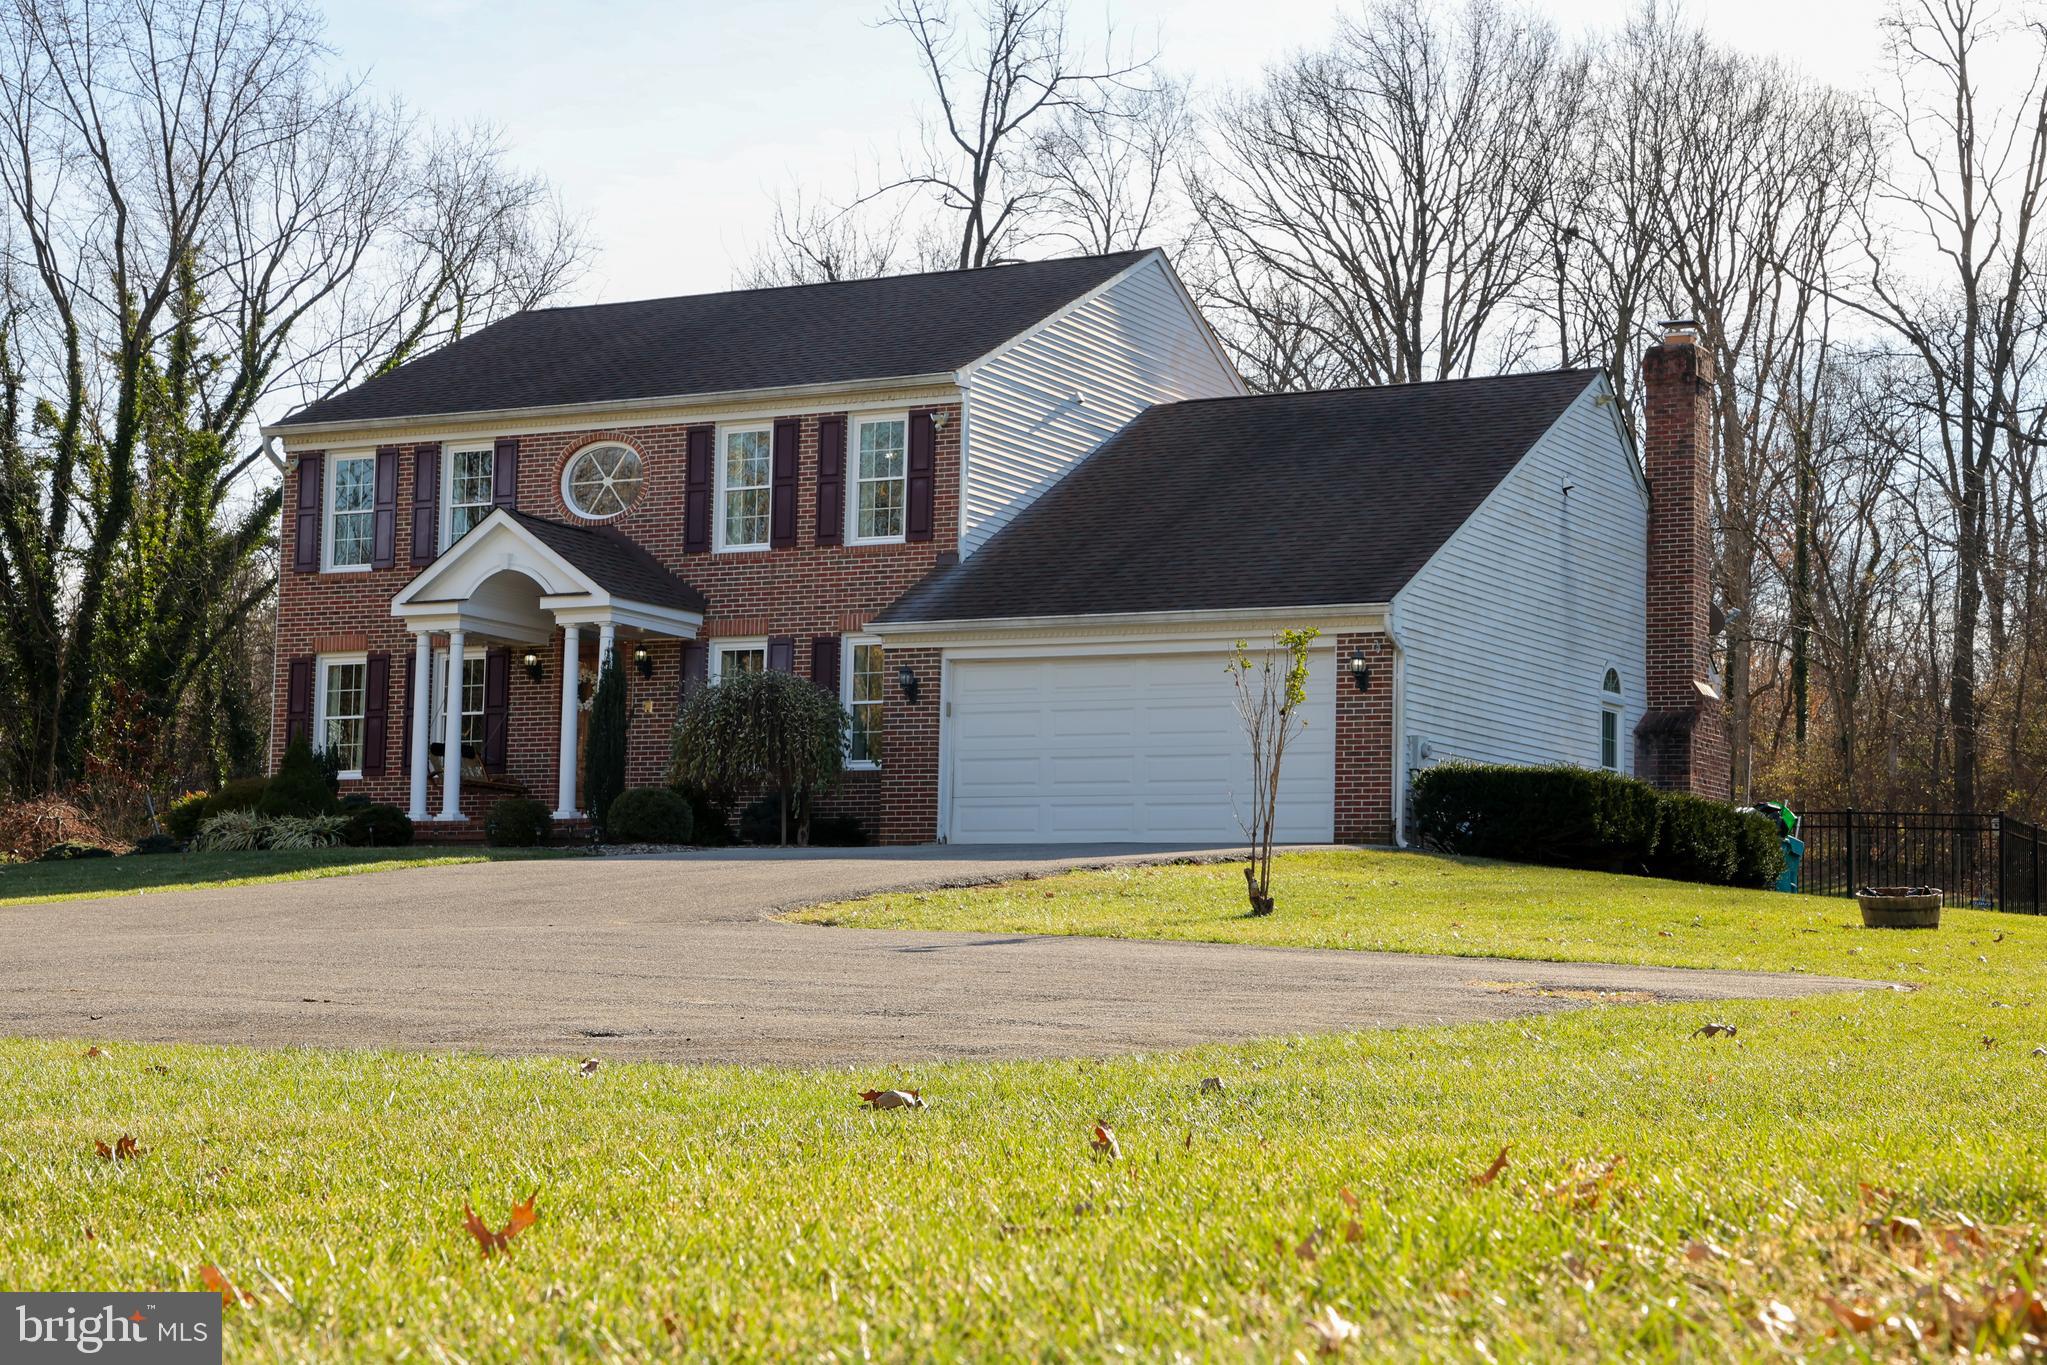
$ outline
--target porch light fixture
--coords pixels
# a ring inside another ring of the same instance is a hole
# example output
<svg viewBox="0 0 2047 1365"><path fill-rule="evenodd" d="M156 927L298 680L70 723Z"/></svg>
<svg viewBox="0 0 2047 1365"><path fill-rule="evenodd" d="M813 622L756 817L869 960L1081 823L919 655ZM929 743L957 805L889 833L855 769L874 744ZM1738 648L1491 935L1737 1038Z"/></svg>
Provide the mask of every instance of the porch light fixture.
<svg viewBox="0 0 2047 1365"><path fill-rule="evenodd" d="M534 649L529 649L523 654L522 663L525 671L530 680L539 681L543 673L542 661L538 653Z"/></svg>
<svg viewBox="0 0 2047 1365"><path fill-rule="evenodd" d="M637 641L634 646L632 657L639 674L644 678L652 677L652 662L650 653L644 641Z"/></svg>
<svg viewBox="0 0 2047 1365"><path fill-rule="evenodd" d="M1364 693L1369 691L1371 672L1361 651L1354 651L1350 661L1350 673L1358 691Z"/></svg>
<svg viewBox="0 0 2047 1365"><path fill-rule="evenodd" d="M948 413L942 410L932 412L931 419L934 430L941 430L946 426L948 419Z"/></svg>
<svg viewBox="0 0 2047 1365"><path fill-rule="evenodd" d="M918 679L910 667L906 664L899 669L897 677L899 688L908 701L914 704L917 700L920 686Z"/></svg>

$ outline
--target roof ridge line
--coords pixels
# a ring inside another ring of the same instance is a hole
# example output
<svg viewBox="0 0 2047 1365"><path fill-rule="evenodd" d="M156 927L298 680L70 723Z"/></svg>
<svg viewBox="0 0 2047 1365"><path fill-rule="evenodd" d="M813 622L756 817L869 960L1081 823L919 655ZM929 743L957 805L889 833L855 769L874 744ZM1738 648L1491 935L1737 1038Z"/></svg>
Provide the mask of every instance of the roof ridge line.
<svg viewBox="0 0 2047 1365"><path fill-rule="evenodd" d="M1585 366L1513 372L1503 374L1462 376L1442 379L1371 385L1350 385L1327 388L1188 398L1152 405L1159 408L1275 399L1316 397L1328 395L1385 392L1390 393L1456 385L1575 375L1595 376L1604 373L1603 367Z"/></svg>

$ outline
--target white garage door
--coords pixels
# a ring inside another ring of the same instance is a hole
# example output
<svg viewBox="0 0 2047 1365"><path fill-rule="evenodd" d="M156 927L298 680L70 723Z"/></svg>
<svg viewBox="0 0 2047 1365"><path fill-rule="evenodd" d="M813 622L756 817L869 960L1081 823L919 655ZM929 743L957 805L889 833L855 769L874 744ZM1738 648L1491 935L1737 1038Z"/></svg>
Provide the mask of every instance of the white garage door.
<svg viewBox="0 0 2047 1365"><path fill-rule="evenodd" d="M1247 743L1221 653L1028 660L963 660L954 663L947 684L950 765L948 839L956 843L1064 841L1233 842L1244 838L1236 811L1249 813L1250 775ZM1320 650L1311 656L1305 729L1289 748L1283 768L1276 837L1287 842L1332 842L1334 819L1334 654Z"/></svg>

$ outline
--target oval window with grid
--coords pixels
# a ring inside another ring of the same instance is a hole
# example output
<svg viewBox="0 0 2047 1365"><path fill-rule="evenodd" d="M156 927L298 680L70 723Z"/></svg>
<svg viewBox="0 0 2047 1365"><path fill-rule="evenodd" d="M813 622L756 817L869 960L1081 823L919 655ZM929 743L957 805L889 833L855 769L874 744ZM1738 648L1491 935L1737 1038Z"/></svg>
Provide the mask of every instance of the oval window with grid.
<svg viewBox="0 0 2047 1365"><path fill-rule="evenodd" d="M642 463L637 452L623 444L600 444L583 449L571 460L564 473L564 498L569 508L578 515L588 519L605 519L618 516L633 506L640 493L644 479Z"/></svg>

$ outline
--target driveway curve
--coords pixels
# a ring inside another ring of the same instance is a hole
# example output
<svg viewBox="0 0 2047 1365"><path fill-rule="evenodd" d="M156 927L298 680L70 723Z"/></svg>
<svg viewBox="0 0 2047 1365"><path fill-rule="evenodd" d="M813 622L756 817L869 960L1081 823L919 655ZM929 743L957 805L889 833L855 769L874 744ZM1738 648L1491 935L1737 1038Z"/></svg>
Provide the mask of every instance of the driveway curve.
<svg viewBox="0 0 2047 1365"><path fill-rule="evenodd" d="M1076 866L1187 855L1193 851L931 847L917 849L750 851L477 864L0 909L0 1034L281 1046L383 1047L686 1061L831 1065L926 1059L1096 1055L1288 1034L1510 1018L1571 1007L1571 1000L1480 987L1504 979L1549 988L1635 992L1670 1001L1799 996L1874 984L1821 977L1128 940L825 928L780 923L769 916L792 906L889 890L1012 878Z"/></svg>

